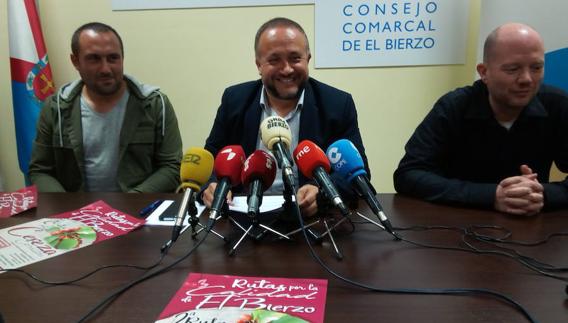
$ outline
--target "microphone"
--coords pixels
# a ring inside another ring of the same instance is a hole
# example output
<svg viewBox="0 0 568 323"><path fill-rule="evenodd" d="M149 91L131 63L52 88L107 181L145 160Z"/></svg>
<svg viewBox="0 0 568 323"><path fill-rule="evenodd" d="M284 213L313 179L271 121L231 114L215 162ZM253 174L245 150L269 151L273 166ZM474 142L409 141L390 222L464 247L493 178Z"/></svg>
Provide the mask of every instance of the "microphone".
<svg viewBox="0 0 568 323"><path fill-rule="evenodd" d="M218 182L214 195L210 210L210 229L217 218L223 207L226 200L226 197L231 187L239 185L241 181L240 178L242 168L245 157L244 149L239 145L230 145L221 149L215 158L214 165L214 169Z"/></svg>
<svg viewBox="0 0 568 323"><path fill-rule="evenodd" d="M298 145L294 151L294 157L299 169L304 176L311 179L314 178L327 197L331 200L334 206L338 207L344 216L348 216L350 212L346 206L327 172L330 172L330 164L324 152L316 144L309 140L304 140L298 144Z"/></svg>
<svg viewBox="0 0 568 323"><path fill-rule="evenodd" d="M261 139L264 145L270 150L271 150L277 161L279 168L281 168L283 173L283 180L292 190L295 186L294 181L295 181L292 168L293 164L289 149L291 141L291 133L290 128L286 121L282 118L277 116L273 116L266 118L261 122L260 129Z"/></svg>
<svg viewBox="0 0 568 323"><path fill-rule="evenodd" d="M243 169L241 175L241 179L244 186L248 186L250 185L247 199L248 207L248 215L252 217L256 216L259 212L259 208L262 203L263 192L271 186L274 181L276 173L276 167L274 159L270 154L262 150L256 150L245 160Z"/></svg>
<svg viewBox="0 0 568 323"><path fill-rule="evenodd" d="M361 195L369 206L373 213L377 215L380 221L388 232L396 236L390 222L384 213L381 205L375 195L375 190L369 180L365 168L363 160L359 152L353 143L346 139L340 139L329 146L327 150L327 155L335 172L354 186L357 193Z"/></svg>
<svg viewBox="0 0 568 323"><path fill-rule="evenodd" d="M187 213L188 203L194 203L195 194L200 191L200 187L208 181L213 169L213 157L211 153L203 148L194 147L187 150L182 159L180 170L180 176L181 182L180 189L184 189L184 195L178 211L172 233L172 242L175 242L179 236L185 217Z"/></svg>

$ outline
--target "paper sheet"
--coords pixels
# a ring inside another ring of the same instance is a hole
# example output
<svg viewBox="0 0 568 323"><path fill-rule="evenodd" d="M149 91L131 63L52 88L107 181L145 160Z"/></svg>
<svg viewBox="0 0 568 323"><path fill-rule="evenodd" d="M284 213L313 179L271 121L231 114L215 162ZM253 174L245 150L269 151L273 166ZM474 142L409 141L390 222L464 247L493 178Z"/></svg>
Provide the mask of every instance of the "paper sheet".
<svg viewBox="0 0 568 323"><path fill-rule="evenodd" d="M146 225L152 225L173 226L176 221L164 221L159 219L160 215L167 211L175 217L177 214L177 209L172 210L170 207L174 204L175 200L164 200L157 209L153 211L146 219ZM281 207L284 202L283 196L279 195L273 196L264 196L259 212L263 213L275 210ZM230 210L235 212L246 213L248 208L246 196L235 196L229 207ZM196 203L197 211L197 217L199 217L206 208L205 206L198 203ZM189 215L186 215L183 225L188 225Z"/></svg>

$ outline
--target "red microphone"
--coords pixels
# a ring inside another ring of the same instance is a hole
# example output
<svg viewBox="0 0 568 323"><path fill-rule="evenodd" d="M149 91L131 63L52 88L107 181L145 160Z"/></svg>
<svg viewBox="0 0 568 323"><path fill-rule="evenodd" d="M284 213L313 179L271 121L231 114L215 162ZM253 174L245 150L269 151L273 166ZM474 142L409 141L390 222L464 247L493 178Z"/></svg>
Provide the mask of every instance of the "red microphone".
<svg viewBox="0 0 568 323"><path fill-rule="evenodd" d="M248 206L248 212L249 216L256 216L259 212L259 208L262 203L263 192L269 188L274 181L276 174L276 163L273 157L263 150L256 150L246 159L241 175L241 179L244 186L249 188L249 192L247 200Z"/></svg>
<svg viewBox="0 0 568 323"><path fill-rule="evenodd" d="M226 197L231 187L236 186L240 184L240 176L245 156L243 148L238 145L232 145L222 148L218 153L214 162L214 169L218 182L216 189L215 189L213 201L211 206L210 219L215 220L223 207L226 200Z"/></svg>
<svg viewBox="0 0 568 323"><path fill-rule="evenodd" d="M294 151L294 158L299 169L304 176L310 179L315 178L318 185L325 195L335 206L339 208L341 212L344 216L348 216L351 213L342 200L340 195L328 174L330 170L330 163L326 155L323 150L310 140L304 140L298 144L298 145Z"/></svg>

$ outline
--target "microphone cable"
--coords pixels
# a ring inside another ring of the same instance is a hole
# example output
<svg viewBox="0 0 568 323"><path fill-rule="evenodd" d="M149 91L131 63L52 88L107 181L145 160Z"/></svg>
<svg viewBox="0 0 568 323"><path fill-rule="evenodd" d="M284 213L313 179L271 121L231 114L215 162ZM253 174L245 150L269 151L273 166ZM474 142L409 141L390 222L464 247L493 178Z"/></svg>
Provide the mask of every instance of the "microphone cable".
<svg viewBox="0 0 568 323"><path fill-rule="evenodd" d="M528 247L536 246L544 244L554 237L568 236L568 232L559 232L550 234L540 240L530 242L522 241L507 240L512 236L512 232L505 227L492 225L472 225L467 227L433 226L418 226L395 228L399 231L420 231L443 230L450 230L460 234L460 240L467 247L434 245L418 242L404 238L403 241L416 246L432 249L468 252L476 254L483 254L496 255L510 258L515 260L527 268L541 275L566 282L568 282L568 278L554 273L564 272L568 272L568 267L557 267L543 262L523 254L514 249L502 247L498 244L518 245ZM503 237L494 237L484 234L478 233L479 230L487 230L500 231L504 232ZM474 245L475 241L487 244L495 248L493 249L484 249Z"/></svg>
<svg viewBox="0 0 568 323"><path fill-rule="evenodd" d="M206 230L205 235L184 255L165 267L159 269L153 272L150 272L120 288L108 296L100 302L93 307L90 311L78 320L77 323L85 322L94 314L105 305L109 304L117 297L132 287L138 284L165 272L174 267L181 262L186 259L205 241L209 234L211 230Z"/></svg>
<svg viewBox="0 0 568 323"><path fill-rule="evenodd" d="M148 266L144 266L128 264L122 264L106 265L95 269L90 272L76 278L70 280L62 281L51 281L41 278L34 274L22 269L4 269L0 268L0 272L15 272L23 274L36 281L43 284L48 285L56 286L63 285L67 285L75 283L85 279L91 276L100 271L113 268L130 268L140 270L150 270L158 266L163 260L167 253L168 252L163 252L158 260L153 264Z"/></svg>
<svg viewBox="0 0 568 323"><path fill-rule="evenodd" d="M312 245L305 229L304 223L298 204L294 203L300 226L305 240L309 248L310 253L313 259L332 276L348 284L375 292L381 293L419 295L444 295L469 296L478 294L487 295L507 303L520 312L529 322L533 323L537 322L528 311L519 303L510 297L501 293L487 289L465 288L444 288L440 289L428 288L380 288L355 281L345 277L337 273L323 262L323 261L317 254ZM296 195L295 187L292 194Z"/></svg>
<svg viewBox="0 0 568 323"><path fill-rule="evenodd" d="M168 249L166 249L161 251L161 254L158 260L154 263L150 265L146 266L137 265L129 264L119 264L107 265L99 267L83 275L73 279L62 281L52 281L41 278L34 274L22 269L6 269L0 268L0 272L14 272L23 274L36 281L42 284L54 286L67 285L75 283L85 279L95 274L100 271L108 269L117 268L128 268L140 270L150 270L156 267L161 264L168 252Z"/></svg>
<svg viewBox="0 0 568 323"><path fill-rule="evenodd" d="M476 254L488 254L507 257L516 260L522 265L539 274L545 276L565 282L568 282L568 277L561 276L553 273L564 272L568 272L568 267L559 267L548 264L531 257L525 255L513 249L498 245L503 244L517 245L527 247L538 246L546 243L553 238L557 237L568 236L568 232L560 232L552 233L540 240L528 242L524 241L507 240L512 236L512 232L505 227L493 225L482 225L476 224L464 228L438 225L426 226L397 227L396 230L403 231L414 231L447 230L462 234L460 238L462 242L466 247L435 245L427 244L407 239L400 239L410 244L424 248L468 252ZM495 237L485 234L478 233L477 230L484 230L503 231L503 236L499 237ZM485 243L494 247L496 249L482 249L476 246L468 239L479 242ZM365 221L354 221L358 224L371 224L371 222Z"/></svg>

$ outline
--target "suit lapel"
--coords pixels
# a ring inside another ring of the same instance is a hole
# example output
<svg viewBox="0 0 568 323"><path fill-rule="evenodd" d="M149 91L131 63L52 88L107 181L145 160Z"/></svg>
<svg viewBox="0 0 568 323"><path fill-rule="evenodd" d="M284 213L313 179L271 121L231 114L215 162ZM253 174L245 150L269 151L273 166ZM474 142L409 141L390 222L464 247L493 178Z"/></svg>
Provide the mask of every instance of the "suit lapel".
<svg viewBox="0 0 568 323"><path fill-rule="evenodd" d="M257 93L253 100L245 110L244 123L244 128L243 130L245 135L241 144L247 156L251 154L256 148L257 141L259 134L259 129L261 121L260 119L262 110L260 104L260 94L262 87L262 86L256 91ZM241 131L240 129L236 129L237 131Z"/></svg>
<svg viewBox="0 0 568 323"><path fill-rule="evenodd" d="M317 143L316 136L317 136L316 125L318 121L318 108L316 105L313 90L308 81L305 88L304 103L301 113L300 119L299 142L306 139L311 140Z"/></svg>

